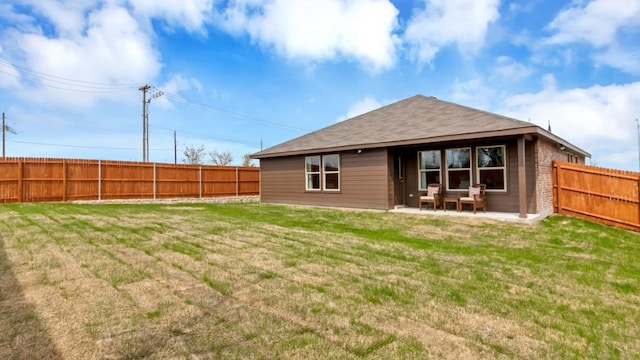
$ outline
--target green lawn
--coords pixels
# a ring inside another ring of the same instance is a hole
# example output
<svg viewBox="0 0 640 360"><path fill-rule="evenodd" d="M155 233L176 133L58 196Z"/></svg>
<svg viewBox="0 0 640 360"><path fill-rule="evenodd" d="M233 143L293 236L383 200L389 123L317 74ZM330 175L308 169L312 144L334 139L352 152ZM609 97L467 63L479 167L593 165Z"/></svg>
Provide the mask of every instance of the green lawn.
<svg viewBox="0 0 640 360"><path fill-rule="evenodd" d="M0 206L0 359L46 358L55 359L221 358L378 359L459 358L640 358L640 235L556 215L536 226L376 212L246 204L131 204L125 205L33 204Z"/></svg>

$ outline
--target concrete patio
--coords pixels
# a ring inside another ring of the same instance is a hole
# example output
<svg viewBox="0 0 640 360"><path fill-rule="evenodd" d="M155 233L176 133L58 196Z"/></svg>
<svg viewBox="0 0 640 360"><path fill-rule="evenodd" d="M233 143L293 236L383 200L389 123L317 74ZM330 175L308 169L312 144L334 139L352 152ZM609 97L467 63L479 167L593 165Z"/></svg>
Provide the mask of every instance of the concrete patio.
<svg viewBox="0 0 640 360"><path fill-rule="evenodd" d="M527 214L527 218L520 218L518 213L493 212L489 211L485 212L479 211L475 214L470 210L465 210L458 212L452 209L446 210L438 209L434 212L433 208L419 210L419 208L407 207L399 207L397 208L389 211L389 212L419 215L440 216L459 217L467 218L484 219L502 221L529 224L533 224L543 219L545 216L538 214Z"/></svg>

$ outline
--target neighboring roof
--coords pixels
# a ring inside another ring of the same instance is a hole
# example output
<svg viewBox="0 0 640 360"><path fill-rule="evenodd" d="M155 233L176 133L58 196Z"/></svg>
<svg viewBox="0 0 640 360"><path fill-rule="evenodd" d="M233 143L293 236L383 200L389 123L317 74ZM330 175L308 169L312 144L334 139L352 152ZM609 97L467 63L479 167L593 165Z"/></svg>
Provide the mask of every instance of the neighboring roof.
<svg viewBox="0 0 640 360"><path fill-rule="evenodd" d="M338 151L406 145L423 144L445 141L463 140L502 136L532 134L543 136L587 157L591 155L534 124L479 110L421 95L417 95L310 133L253 154L254 159L332 151Z"/></svg>

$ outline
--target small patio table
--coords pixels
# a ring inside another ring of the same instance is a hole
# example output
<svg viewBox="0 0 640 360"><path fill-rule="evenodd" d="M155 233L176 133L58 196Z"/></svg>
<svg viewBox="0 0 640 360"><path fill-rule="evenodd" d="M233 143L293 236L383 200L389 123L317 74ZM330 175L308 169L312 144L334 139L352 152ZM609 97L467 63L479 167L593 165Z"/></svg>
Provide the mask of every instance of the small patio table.
<svg viewBox="0 0 640 360"><path fill-rule="evenodd" d="M444 199L444 211L448 210L447 209L447 205L453 203L451 204L455 204L455 209L456 211L460 211L459 208L459 202L457 196L456 198L452 197L448 197Z"/></svg>

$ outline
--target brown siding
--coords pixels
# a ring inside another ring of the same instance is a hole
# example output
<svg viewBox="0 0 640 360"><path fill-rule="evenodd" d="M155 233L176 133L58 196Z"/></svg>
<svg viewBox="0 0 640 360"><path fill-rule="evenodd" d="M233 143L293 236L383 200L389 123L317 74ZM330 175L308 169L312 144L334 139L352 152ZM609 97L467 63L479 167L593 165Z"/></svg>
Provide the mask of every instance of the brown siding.
<svg viewBox="0 0 640 360"><path fill-rule="evenodd" d="M405 158L405 180L404 178L406 189L406 204L411 207L418 207L418 203L419 193L418 188L419 188L418 165L417 151L412 151Z"/></svg>
<svg viewBox="0 0 640 360"><path fill-rule="evenodd" d="M420 147L405 153L407 175L406 179L408 196L407 205L413 207L418 207L417 194L419 193L418 188L417 151L436 149L442 150L443 161L442 180L443 189L446 185L446 173L444 161L444 150L459 147L472 147L472 182L477 182L476 146L506 145L507 167L507 192L487 192L487 205L488 211L509 212L519 212L519 194L517 144L514 139L499 140L470 143L463 143L443 144L436 147ZM526 142L526 167L528 212L535 213L534 182L535 170L534 161L534 143ZM457 197L465 191L445 191L445 197Z"/></svg>
<svg viewBox="0 0 640 360"><path fill-rule="evenodd" d="M487 192L487 206L489 211L508 212L519 212L519 193L520 189L518 175L518 154L517 143L514 139L500 143L490 144L488 145L498 145L502 144L506 145L507 159L507 192ZM525 144L525 166L527 189L527 212L531 213L535 213L534 187L534 178L535 174L534 169L534 144L527 141ZM477 174L475 167L473 171L474 181ZM479 146L485 146L484 143Z"/></svg>
<svg viewBox="0 0 640 360"><path fill-rule="evenodd" d="M388 155L385 149L380 150L367 150L360 154L353 152L347 152L341 153L340 192L305 191L304 156L294 156L278 158L267 158L261 160L262 191L260 200L267 203L280 203L376 209L389 209L389 180Z"/></svg>
<svg viewBox="0 0 640 360"><path fill-rule="evenodd" d="M487 208L489 211L508 212L519 212L519 192L518 169L518 162L517 143L514 141L511 140L501 143L506 145L507 167L507 192L487 192ZM473 176L475 182L477 174L475 167L476 163L474 162ZM475 155L475 148L474 150L474 157ZM495 145L500 145L496 143Z"/></svg>
<svg viewBox="0 0 640 360"><path fill-rule="evenodd" d="M295 156L261 159L262 202L381 209L390 209L395 205L394 190L394 156L402 156L405 168L405 202L407 206L417 207L418 186L417 163L417 152L421 150L438 149L443 150L455 147L471 147L474 159L476 146L505 145L507 154L507 192L487 192L487 206L489 211L508 212L519 212L519 192L517 143L514 137L485 141L458 143L445 143L429 146L387 150L367 150L361 154L350 152L341 153L341 189L340 193L322 192L305 192L304 156ZM552 212L552 197L551 164L553 160L562 160L567 158L566 151L560 150L559 145L543 139L525 142L525 152L527 213L535 213L548 214ZM476 164L473 160L472 181L477 181ZM447 192L445 197L456 197L463 192ZM443 166L442 181L444 186L446 174ZM584 163L584 157L578 157L576 161Z"/></svg>
<svg viewBox="0 0 640 360"><path fill-rule="evenodd" d="M387 171L387 208L391 208L395 207L396 203L395 192L395 184L394 180L396 175L394 173L394 158L391 153L387 152L387 167L390 171Z"/></svg>

